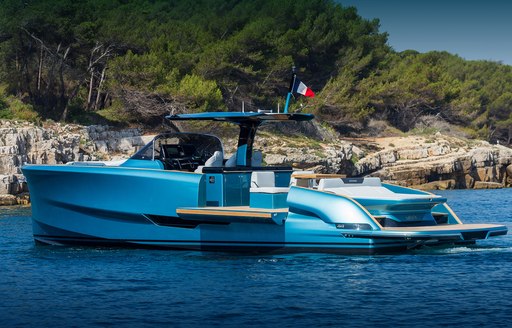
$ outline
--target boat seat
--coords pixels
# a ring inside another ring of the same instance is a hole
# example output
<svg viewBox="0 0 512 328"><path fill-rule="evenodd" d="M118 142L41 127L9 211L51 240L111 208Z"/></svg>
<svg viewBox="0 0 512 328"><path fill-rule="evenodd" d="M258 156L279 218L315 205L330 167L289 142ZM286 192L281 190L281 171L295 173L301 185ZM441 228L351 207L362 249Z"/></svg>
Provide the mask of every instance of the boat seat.
<svg viewBox="0 0 512 328"><path fill-rule="evenodd" d="M203 167L221 167L223 164L223 152L221 151L215 151L213 155L209 158L206 160L205 165L201 166L197 166L199 167L193 172L198 173L202 173L203 169Z"/></svg>
<svg viewBox="0 0 512 328"><path fill-rule="evenodd" d="M373 199L399 201L411 199L437 199L435 198L444 199L441 196L429 194L412 194L396 193L382 186L381 182L379 178L364 178L361 183L346 183L341 179L321 179L318 186L318 190L326 191L340 195L345 195L357 199Z"/></svg>
<svg viewBox="0 0 512 328"><path fill-rule="evenodd" d="M235 167L236 165L236 157L237 153L235 151L235 153L231 155L229 159L228 159L224 165L226 167Z"/></svg>
<svg viewBox="0 0 512 328"><path fill-rule="evenodd" d="M288 187L275 187L275 175L273 171L253 171L251 175L250 202L250 207L255 208L282 208L287 207L287 197L289 189Z"/></svg>
<svg viewBox="0 0 512 328"><path fill-rule="evenodd" d="M254 167L260 167L263 161L263 156L261 151L253 151L251 162L251 166ZM224 165L226 167L235 167L236 165L236 157L237 153L235 152L226 162Z"/></svg>
<svg viewBox="0 0 512 328"><path fill-rule="evenodd" d="M213 155L209 158L206 161L204 166L209 167L219 167L223 165L223 152L221 151L215 151Z"/></svg>
<svg viewBox="0 0 512 328"><path fill-rule="evenodd" d="M287 193L290 189L287 187L275 187L275 175L273 171L254 171L251 175L251 184L250 193Z"/></svg>
<svg viewBox="0 0 512 328"><path fill-rule="evenodd" d="M318 190L324 190L328 188L351 187L371 186L372 187L382 187L381 183L380 178L370 177L369 178L365 178L359 183L345 183L342 178L330 178L320 179L318 186Z"/></svg>

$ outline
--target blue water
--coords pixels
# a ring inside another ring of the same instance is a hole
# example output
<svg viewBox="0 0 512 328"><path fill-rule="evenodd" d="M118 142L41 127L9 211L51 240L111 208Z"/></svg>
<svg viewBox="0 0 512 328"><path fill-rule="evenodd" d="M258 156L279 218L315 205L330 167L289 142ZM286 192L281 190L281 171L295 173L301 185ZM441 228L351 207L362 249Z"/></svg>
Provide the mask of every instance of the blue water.
<svg viewBox="0 0 512 328"><path fill-rule="evenodd" d="M316 326L353 327L375 326L388 327L445 326L475 327L482 326L510 327L512 320L512 235L486 240L473 247L424 249L401 255L369 256L347 256L323 254L308 254L247 256L198 252L40 246L34 245L31 234L30 208L0 208L0 327L83 327L87 326L116 327L304 327ZM449 198L452 207L466 223L491 222L506 224L512 232L512 189L485 191L449 191L441 193Z"/></svg>

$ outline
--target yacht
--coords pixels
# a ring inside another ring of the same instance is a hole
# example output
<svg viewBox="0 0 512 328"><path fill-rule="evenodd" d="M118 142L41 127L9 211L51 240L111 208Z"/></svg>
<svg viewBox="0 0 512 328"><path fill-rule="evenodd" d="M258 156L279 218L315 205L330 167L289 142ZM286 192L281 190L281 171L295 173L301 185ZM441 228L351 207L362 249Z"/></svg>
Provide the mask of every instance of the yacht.
<svg viewBox="0 0 512 328"><path fill-rule="evenodd" d="M170 115L166 118L175 121L211 121L232 123L240 127L236 154L226 159L222 141L214 135L195 133L166 133L159 135L125 162L112 165L101 163L73 163L69 165L25 165L22 169L29 186L32 205L33 235L36 242L54 245L77 245L139 247L205 251L254 252L325 252L359 254L402 252L428 245L448 245L473 244L478 240L507 234L506 226L491 224L465 224L448 206L446 198L427 192L384 183L373 177L351 177L294 170L286 166L262 166L262 153L253 149L254 139L259 126L269 122L310 121L314 115L302 113L236 112L205 113Z"/></svg>

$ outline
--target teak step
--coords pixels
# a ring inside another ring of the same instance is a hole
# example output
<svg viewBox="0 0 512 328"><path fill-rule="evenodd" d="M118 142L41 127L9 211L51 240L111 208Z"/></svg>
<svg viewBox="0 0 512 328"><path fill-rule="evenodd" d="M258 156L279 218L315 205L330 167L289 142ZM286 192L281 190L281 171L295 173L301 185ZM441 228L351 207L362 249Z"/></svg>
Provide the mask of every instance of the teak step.
<svg viewBox="0 0 512 328"><path fill-rule="evenodd" d="M179 217L186 220L211 220L212 222L245 223L262 223L282 225L286 219L288 212L287 208L270 209L262 208L253 208L246 206L231 206L227 207L196 207L178 208L176 211Z"/></svg>

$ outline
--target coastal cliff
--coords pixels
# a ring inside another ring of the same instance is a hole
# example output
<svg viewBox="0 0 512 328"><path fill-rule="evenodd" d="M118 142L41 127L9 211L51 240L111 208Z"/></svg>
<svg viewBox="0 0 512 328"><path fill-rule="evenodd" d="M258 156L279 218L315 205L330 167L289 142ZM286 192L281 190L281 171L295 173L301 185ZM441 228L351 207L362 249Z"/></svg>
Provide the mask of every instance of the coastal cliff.
<svg viewBox="0 0 512 328"><path fill-rule="evenodd" d="M443 135L372 138L337 139L330 142L320 142L314 139L279 136L265 133L256 140L256 147L264 152L264 162L268 165L291 165L296 168L313 170L317 172L346 174L350 176L376 176L387 182L424 189L485 188L512 187L512 149L499 145L492 145L483 141L468 140ZM7 205L28 203L29 199L27 186L20 169L23 164L60 164L72 161L107 160L117 160L127 158L151 139L152 136L143 136L139 129L116 129L106 126L83 126L57 123L40 126L25 122L1 121L0 126L0 204ZM226 147L227 152L232 152L233 148Z"/></svg>
<svg viewBox="0 0 512 328"><path fill-rule="evenodd" d="M333 143L320 144L314 149L305 145L301 147L277 147L267 150L266 163L272 165L291 164L300 168L309 169L324 173L338 173L350 176L370 176L379 177L384 181L395 184L427 190L440 189L482 189L508 187L512 186L512 149L499 145L492 145L485 141L469 140L438 134L429 137L420 136L369 138L339 140Z"/></svg>
<svg viewBox="0 0 512 328"><path fill-rule="evenodd" d="M58 123L39 126L27 122L1 121L0 126L0 205L27 204L29 200L27 185L21 171L21 165L26 164L61 164L73 161L112 160L125 158L147 142L138 129L113 129L107 126L84 126L68 124L63 125Z"/></svg>

